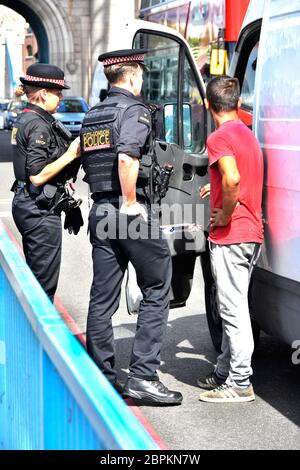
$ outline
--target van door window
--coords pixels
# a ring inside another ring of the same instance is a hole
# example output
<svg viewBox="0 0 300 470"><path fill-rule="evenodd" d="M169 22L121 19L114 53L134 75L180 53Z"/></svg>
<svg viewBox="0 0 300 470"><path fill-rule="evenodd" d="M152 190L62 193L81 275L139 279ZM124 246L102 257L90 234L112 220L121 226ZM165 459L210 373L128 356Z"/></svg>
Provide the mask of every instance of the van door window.
<svg viewBox="0 0 300 470"><path fill-rule="evenodd" d="M183 93L183 105L182 109L183 113L183 138L184 148L186 152L191 153L201 152L205 145L204 139L205 135L204 128L204 104L194 74L187 57L185 57L184 68Z"/></svg>
<svg viewBox="0 0 300 470"><path fill-rule="evenodd" d="M201 86L195 75L192 64L192 60L188 52L180 42L173 38L165 35L141 30L135 36L133 47L138 48L146 48L148 52L145 56L145 61L147 68L144 73L143 87L142 92L145 102L157 105L158 109L156 117L156 137L168 143L175 143L184 149L186 153L202 152L205 147L205 111L202 97L199 90Z"/></svg>
<svg viewBox="0 0 300 470"><path fill-rule="evenodd" d="M180 45L176 42L169 38L164 36L146 33L138 33L134 41L134 47L139 48L146 48L148 51L145 57L145 62L147 67L144 73L143 87L142 92L145 102L157 105L158 109L156 116L156 135L159 139L174 143L179 143L178 123L178 80L179 58ZM169 127L165 130L164 119L164 107L168 104L167 113L168 118L167 121L172 124L172 129Z"/></svg>

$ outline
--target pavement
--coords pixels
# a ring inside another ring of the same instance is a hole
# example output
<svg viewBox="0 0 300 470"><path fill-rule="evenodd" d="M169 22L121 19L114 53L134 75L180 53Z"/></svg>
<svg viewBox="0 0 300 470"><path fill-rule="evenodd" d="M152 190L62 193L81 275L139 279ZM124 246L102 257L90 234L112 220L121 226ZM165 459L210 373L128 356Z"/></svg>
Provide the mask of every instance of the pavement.
<svg viewBox="0 0 300 470"><path fill-rule="evenodd" d="M256 402L236 404L217 404L200 402L198 398L200 391L196 384L196 380L200 375L205 376L211 369L216 359L216 353L211 342L206 321L202 275L198 261L195 270L193 287L186 307L170 311L168 326L162 356L162 362L159 374L161 379L169 388L181 391L184 397L183 405L175 407L140 407L142 412L169 449L179 450L232 449L300 449L300 401L299 397L300 367L292 364L291 359L292 352L289 347L264 334L253 358L253 383L256 394ZM64 231L63 238L63 257L58 293L59 298L82 330L85 331L89 294L92 277L91 252L87 234L88 204L87 184L83 183L80 175L78 179L76 196L83 199L82 209L85 225L78 236L70 235ZM125 381L137 317L128 315L124 295L122 288L120 307L113 319L117 360L116 365L120 373L120 382ZM20 237L11 218L10 207L12 194L9 190L13 180L13 170L9 155L9 133L0 130L0 217L20 243Z"/></svg>

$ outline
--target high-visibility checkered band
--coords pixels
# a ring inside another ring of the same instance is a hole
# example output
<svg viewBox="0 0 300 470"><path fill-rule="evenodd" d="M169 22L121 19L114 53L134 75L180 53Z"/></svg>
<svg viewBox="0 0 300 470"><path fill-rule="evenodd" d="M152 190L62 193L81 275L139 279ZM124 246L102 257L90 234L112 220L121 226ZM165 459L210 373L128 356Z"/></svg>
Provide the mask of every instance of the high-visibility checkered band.
<svg viewBox="0 0 300 470"><path fill-rule="evenodd" d="M106 66L115 64L119 63L128 62L143 62L144 58L144 54L138 54L134 55L120 57L116 57L108 58L103 60L103 65Z"/></svg>
<svg viewBox="0 0 300 470"><path fill-rule="evenodd" d="M66 85L64 80L45 78L47 77L39 77L28 75L26 75L22 78L27 81L38 82L48 82L52 83L62 86Z"/></svg>

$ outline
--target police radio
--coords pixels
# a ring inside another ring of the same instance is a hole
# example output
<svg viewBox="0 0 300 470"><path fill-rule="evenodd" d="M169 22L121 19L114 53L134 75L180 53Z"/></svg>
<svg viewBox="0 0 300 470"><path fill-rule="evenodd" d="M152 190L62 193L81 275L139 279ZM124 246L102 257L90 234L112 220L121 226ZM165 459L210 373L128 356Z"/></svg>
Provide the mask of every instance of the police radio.
<svg viewBox="0 0 300 470"><path fill-rule="evenodd" d="M72 139L72 134L67 127L62 124L62 122L56 119L55 118L52 122L52 126L53 128L64 140L69 141Z"/></svg>

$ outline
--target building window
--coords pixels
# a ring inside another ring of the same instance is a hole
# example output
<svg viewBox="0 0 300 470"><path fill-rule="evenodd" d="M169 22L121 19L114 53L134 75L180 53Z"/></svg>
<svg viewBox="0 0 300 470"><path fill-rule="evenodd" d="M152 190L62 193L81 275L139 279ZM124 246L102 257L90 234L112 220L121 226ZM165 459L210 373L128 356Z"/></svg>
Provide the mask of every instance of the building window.
<svg viewBox="0 0 300 470"><path fill-rule="evenodd" d="M30 56L30 58L33 54L33 50L32 45L27 45L26 47L27 53L27 57Z"/></svg>

